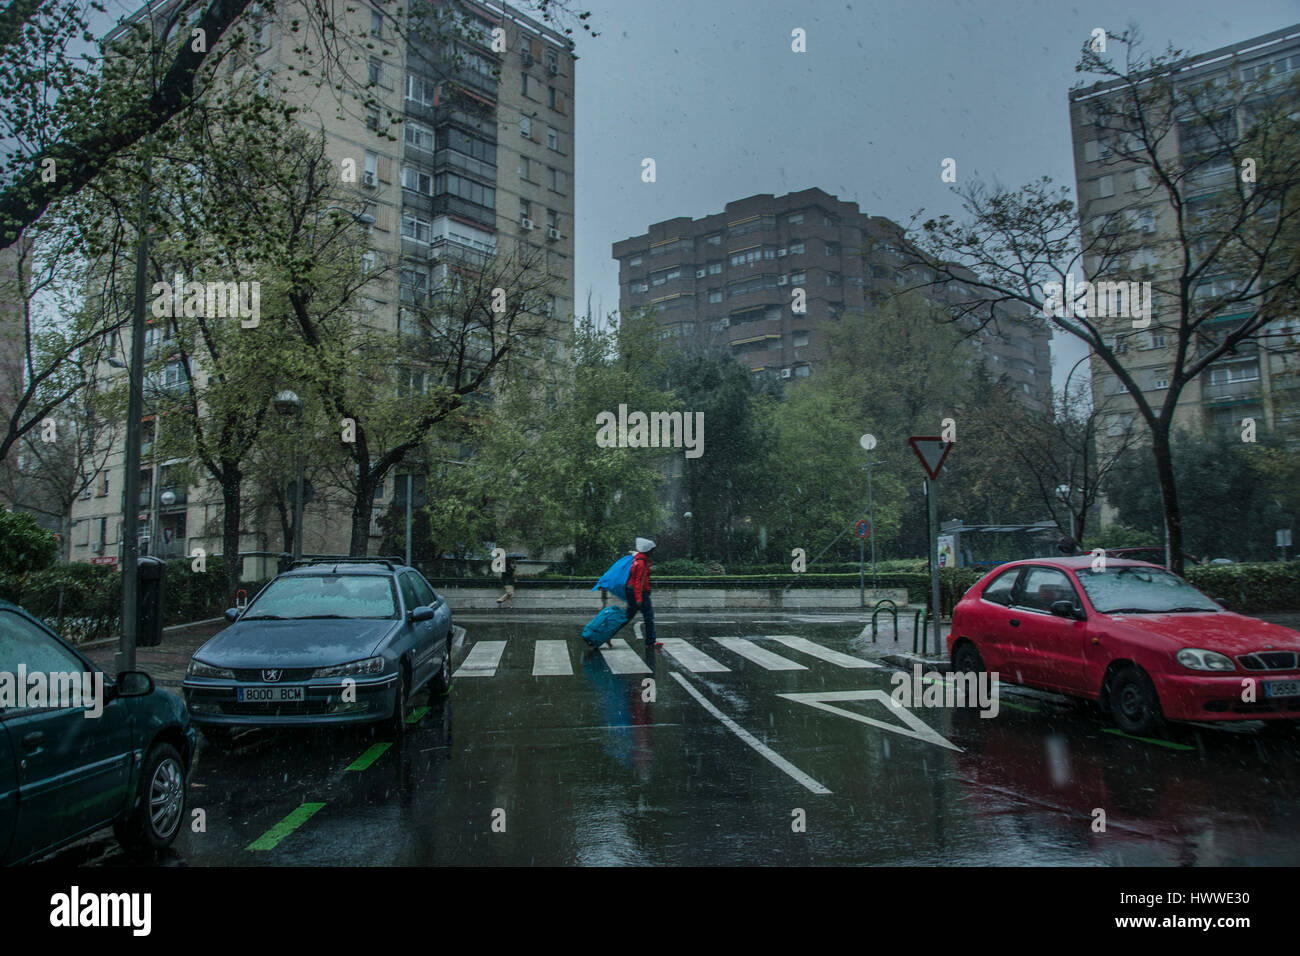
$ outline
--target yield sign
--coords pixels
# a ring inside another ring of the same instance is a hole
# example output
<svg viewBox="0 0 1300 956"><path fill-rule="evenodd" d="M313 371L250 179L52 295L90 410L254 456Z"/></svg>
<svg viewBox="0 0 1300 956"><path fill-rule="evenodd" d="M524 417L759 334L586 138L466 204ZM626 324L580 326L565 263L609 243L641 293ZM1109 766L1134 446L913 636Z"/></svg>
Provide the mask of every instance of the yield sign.
<svg viewBox="0 0 1300 956"><path fill-rule="evenodd" d="M960 748L946 740L883 690L859 690L855 691L826 691L810 693L778 694L779 697L801 703L891 732L910 737L961 752ZM886 723L840 707L833 706L830 702L853 701L859 700L878 700L887 707L908 726L903 727L896 723Z"/></svg>
<svg viewBox="0 0 1300 956"><path fill-rule="evenodd" d="M913 436L907 439L913 450L922 463L927 474L932 480L936 478L954 442L945 442L940 436Z"/></svg>

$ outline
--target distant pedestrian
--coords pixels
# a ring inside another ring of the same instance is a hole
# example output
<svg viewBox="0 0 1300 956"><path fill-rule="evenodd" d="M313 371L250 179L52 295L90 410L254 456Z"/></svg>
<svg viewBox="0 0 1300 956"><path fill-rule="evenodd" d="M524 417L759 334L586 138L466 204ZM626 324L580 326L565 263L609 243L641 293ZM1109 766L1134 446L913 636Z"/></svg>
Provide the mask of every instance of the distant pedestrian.
<svg viewBox="0 0 1300 956"><path fill-rule="evenodd" d="M502 601L506 602L504 606L509 609L512 605L515 588L515 559L508 558L504 569L501 574L501 581L503 588L503 593L497 600L498 607L502 607Z"/></svg>
<svg viewBox="0 0 1300 956"><path fill-rule="evenodd" d="M661 647L662 643L657 641L654 623L654 613L651 598L650 574L651 570L651 556L656 547L655 543L649 539L638 537L635 542L635 553L628 579L628 621L639 611L643 615L646 648Z"/></svg>

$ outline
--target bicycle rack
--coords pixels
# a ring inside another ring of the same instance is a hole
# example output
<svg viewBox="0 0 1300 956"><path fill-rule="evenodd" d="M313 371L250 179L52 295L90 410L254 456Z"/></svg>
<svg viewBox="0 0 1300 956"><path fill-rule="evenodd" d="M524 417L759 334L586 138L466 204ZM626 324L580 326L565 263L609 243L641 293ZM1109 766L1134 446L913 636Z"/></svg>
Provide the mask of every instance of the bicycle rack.
<svg viewBox="0 0 1300 956"><path fill-rule="evenodd" d="M914 613L913 632L913 654L918 653L918 642L922 643L922 647L919 652L924 654L924 644L928 642L924 634L928 633L928 625L926 632L922 632L921 627L922 622L928 621L928 609L926 605L920 605Z"/></svg>
<svg viewBox="0 0 1300 956"><path fill-rule="evenodd" d="M877 630L878 626L877 617L882 610L886 611L892 615L893 625L893 631L896 640L898 633L898 611L896 603L889 599L880 599L874 607L871 620L872 632L872 639L873 645L877 640ZM887 609L885 605L889 606Z"/></svg>

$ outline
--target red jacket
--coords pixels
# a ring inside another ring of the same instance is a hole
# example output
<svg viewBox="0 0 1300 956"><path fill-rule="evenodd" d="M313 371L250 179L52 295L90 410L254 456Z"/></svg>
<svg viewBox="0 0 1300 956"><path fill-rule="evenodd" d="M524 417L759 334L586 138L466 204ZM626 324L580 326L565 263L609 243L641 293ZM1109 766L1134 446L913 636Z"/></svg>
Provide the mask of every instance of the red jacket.
<svg viewBox="0 0 1300 956"><path fill-rule="evenodd" d="M634 557L628 579L628 590L638 604L644 600L644 596L649 594L651 590L650 583L650 561L648 553L639 552Z"/></svg>

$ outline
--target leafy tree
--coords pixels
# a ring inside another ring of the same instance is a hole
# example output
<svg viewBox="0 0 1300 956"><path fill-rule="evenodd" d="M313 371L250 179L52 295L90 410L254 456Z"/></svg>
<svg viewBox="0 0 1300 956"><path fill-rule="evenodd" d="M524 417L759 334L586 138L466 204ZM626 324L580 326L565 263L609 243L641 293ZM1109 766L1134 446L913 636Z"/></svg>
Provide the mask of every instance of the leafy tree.
<svg viewBox="0 0 1300 956"><path fill-rule="evenodd" d="M44 570L52 565L56 559L58 551L57 540L54 533L40 527L31 514L0 509L0 576L12 575Z"/></svg>

